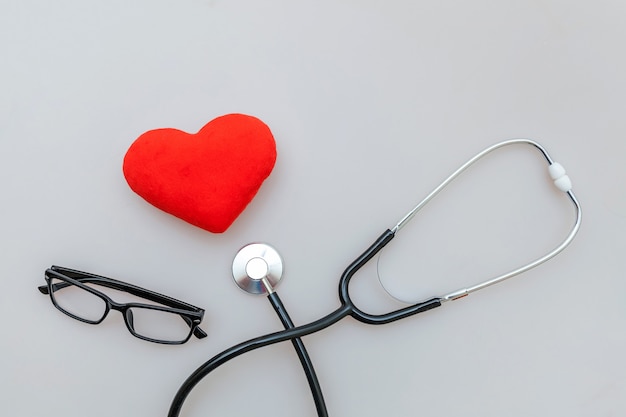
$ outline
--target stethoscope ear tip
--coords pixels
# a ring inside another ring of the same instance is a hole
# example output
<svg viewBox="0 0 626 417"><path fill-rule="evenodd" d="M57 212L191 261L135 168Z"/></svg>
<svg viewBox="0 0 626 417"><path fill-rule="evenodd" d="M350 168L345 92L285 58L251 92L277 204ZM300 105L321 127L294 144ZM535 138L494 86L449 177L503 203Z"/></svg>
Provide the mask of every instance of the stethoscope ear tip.
<svg viewBox="0 0 626 417"><path fill-rule="evenodd" d="M241 289L249 293L266 295L271 294L282 278L283 272L283 261L280 255L272 246L264 243L252 243L241 248L234 258L232 266L232 271L235 282Z"/></svg>

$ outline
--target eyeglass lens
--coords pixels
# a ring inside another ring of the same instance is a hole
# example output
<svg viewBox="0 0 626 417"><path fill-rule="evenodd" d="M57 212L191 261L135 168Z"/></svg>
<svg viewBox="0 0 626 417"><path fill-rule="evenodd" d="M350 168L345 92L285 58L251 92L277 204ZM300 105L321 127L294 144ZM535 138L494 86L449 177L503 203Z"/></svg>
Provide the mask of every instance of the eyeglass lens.
<svg viewBox="0 0 626 417"><path fill-rule="evenodd" d="M187 318L175 313L148 308L136 307L131 307L126 312L128 322L136 335L150 339L172 342L181 342L187 339L191 333L192 325L191 321Z"/></svg>
<svg viewBox="0 0 626 417"><path fill-rule="evenodd" d="M107 305L106 301L94 294L79 287L57 278L51 278L51 293L52 297L56 303L57 307L70 315L91 323L97 323L107 314Z"/></svg>
<svg viewBox="0 0 626 417"><path fill-rule="evenodd" d="M185 341L191 335L193 324L190 319L173 312L147 307L133 306L126 309L126 320L132 333L141 338L170 343L177 343ZM107 313L107 302L97 295L83 288L53 276L50 280L51 286L51 294L56 306L65 313L80 320L93 324L99 323ZM88 285L96 290L107 290L100 286L92 283Z"/></svg>

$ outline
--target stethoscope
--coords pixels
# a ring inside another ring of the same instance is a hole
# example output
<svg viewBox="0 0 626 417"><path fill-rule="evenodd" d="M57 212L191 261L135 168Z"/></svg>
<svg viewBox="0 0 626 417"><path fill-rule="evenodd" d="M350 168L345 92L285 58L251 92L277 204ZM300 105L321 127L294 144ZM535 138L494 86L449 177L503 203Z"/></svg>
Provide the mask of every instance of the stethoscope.
<svg viewBox="0 0 626 417"><path fill-rule="evenodd" d="M527 139L514 139L492 145L476 155L460 167L430 193L392 228L387 230L366 250L345 269L339 281L339 295L340 307L324 317L311 323L295 327L275 290L282 276L283 262L277 251L269 245L258 243L247 245L238 252L234 259L232 267L233 276L238 286L247 292L266 295L284 326L286 330L257 337L234 346L216 355L193 372L182 385L173 400L167 417L177 417L187 396L198 382L219 366L247 352L282 341L291 340L298 355L307 378L317 410L318 416L323 417L328 415L320 385L301 337L323 330L348 316L367 324L385 324L436 308L447 302L455 300L525 272L551 259L567 247L572 241L579 229L581 221L581 208L571 189L572 184L563 167L558 163L554 162L545 149L535 141ZM470 287L464 288L384 314L372 314L365 312L356 306L350 297L349 285L353 275L379 253L414 216L445 187L474 163L486 155L502 147L517 144L527 144L537 149L546 160L549 166L549 173L556 187L567 195L575 207L576 217L573 227L562 243L545 255L518 268Z"/></svg>

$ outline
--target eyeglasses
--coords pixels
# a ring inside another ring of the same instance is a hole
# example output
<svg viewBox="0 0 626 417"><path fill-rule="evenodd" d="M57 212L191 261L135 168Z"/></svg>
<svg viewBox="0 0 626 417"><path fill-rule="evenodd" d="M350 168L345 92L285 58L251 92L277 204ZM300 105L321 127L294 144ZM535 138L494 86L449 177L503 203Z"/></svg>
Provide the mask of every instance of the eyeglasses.
<svg viewBox="0 0 626 417"><path fill-rule="evenodd" d="M45 271L46 286L37 287L42 294L49 294L53 304L58 310L75 319L90 324L100 324L112 309L120 312L130 333L134 336L147 341L164 344L183 344L193 335L200 339L208 336L199 326L203 318L204 310L170 297L110 278L56 266L53 266ZM122 291L159 304L127 303L118 303L97 289L102 287Z"/></svg>

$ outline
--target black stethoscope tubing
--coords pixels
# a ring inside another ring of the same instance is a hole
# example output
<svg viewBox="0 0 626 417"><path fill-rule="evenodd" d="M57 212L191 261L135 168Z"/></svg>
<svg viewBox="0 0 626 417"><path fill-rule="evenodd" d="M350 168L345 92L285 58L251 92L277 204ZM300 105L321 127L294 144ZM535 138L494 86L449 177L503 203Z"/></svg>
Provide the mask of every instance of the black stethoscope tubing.
<svg viewBox="0 0 626 417"><path fill-rule="evenodd" d="M349 283L354 274L378 253L395 236L395 232L387 229L372 245L348 266L342 275L339 284L339 297L341 304L339 308L322 318L305 325L294 327L290 319L285 322L283 318L289 318L287 313L276 293L269 294L270 300L279 301L275 304L271 302L284 325L289 329L254 338L227 349L213 357L198 368L186 379L179 389L173 400L167 417L178 417L185 399L194 387L208 374L225 363L247 352L263 347L288 340L293 340L311 387L319 416L324 417L328 415L323 401L323 397L312 366L300 338L322 330L349 316L363 323L377 325L389 323L441 306L441 298L435 298L384 314L377 315L366 313L355 306L349 294ZM302 356L303 352L308 360L303 360Z"/></svg>
<svg viewBox="0 0 626 417"><path fill-rule="evenodd" d="M316 408L319 417L327 417L328 413L320 384L315 371L313 364L303 343L300 337L292 338L292 343L295 349L304 371L311 391ZM293 329L295 326L285 308L280 298L276 292L272 292L267 295L270 303L286 329Z"/></svg>
<svg viewBox="0 0 626 417"><path fill-rule="evenodd" d="M227 349L213 357L198 368L186 379L177 392L171 404L168 417L178 417L185 399L194 387L208 374L223 364L249 351L291 339L305 371L316 405L319 417L328 417L322 393L312 363L300 338L322 330L349 316L363 323L376 325L390 323L440 306L445 302L459 299L472 293L520 274L545 262L558 254L569 245L580 228L581 220L581 208L571 189L571 181L560 164L554 162L545 149L535 141L528 139L511 139L488 147L473 157L460 167L437 187L399 222L392 230L387 230L364 252L345 269L339 281L339 299L341 304L339 308L322 318L307 324L295 328L276 292L270 292L268 297L286 330L273 333L251 339ZM396 233L426 204L453 180L478 160L490 153L505 146L517 144L531 145L541 153L549 165L549 172L557 188L566 193L576 209L576 220L569 234L561 244L545 255L516 269L468 288L464 288L451 293L384 314L377 315L366 313L355 306L349 294L349 283L354 274L368 262L393 239Z"/></svg>

